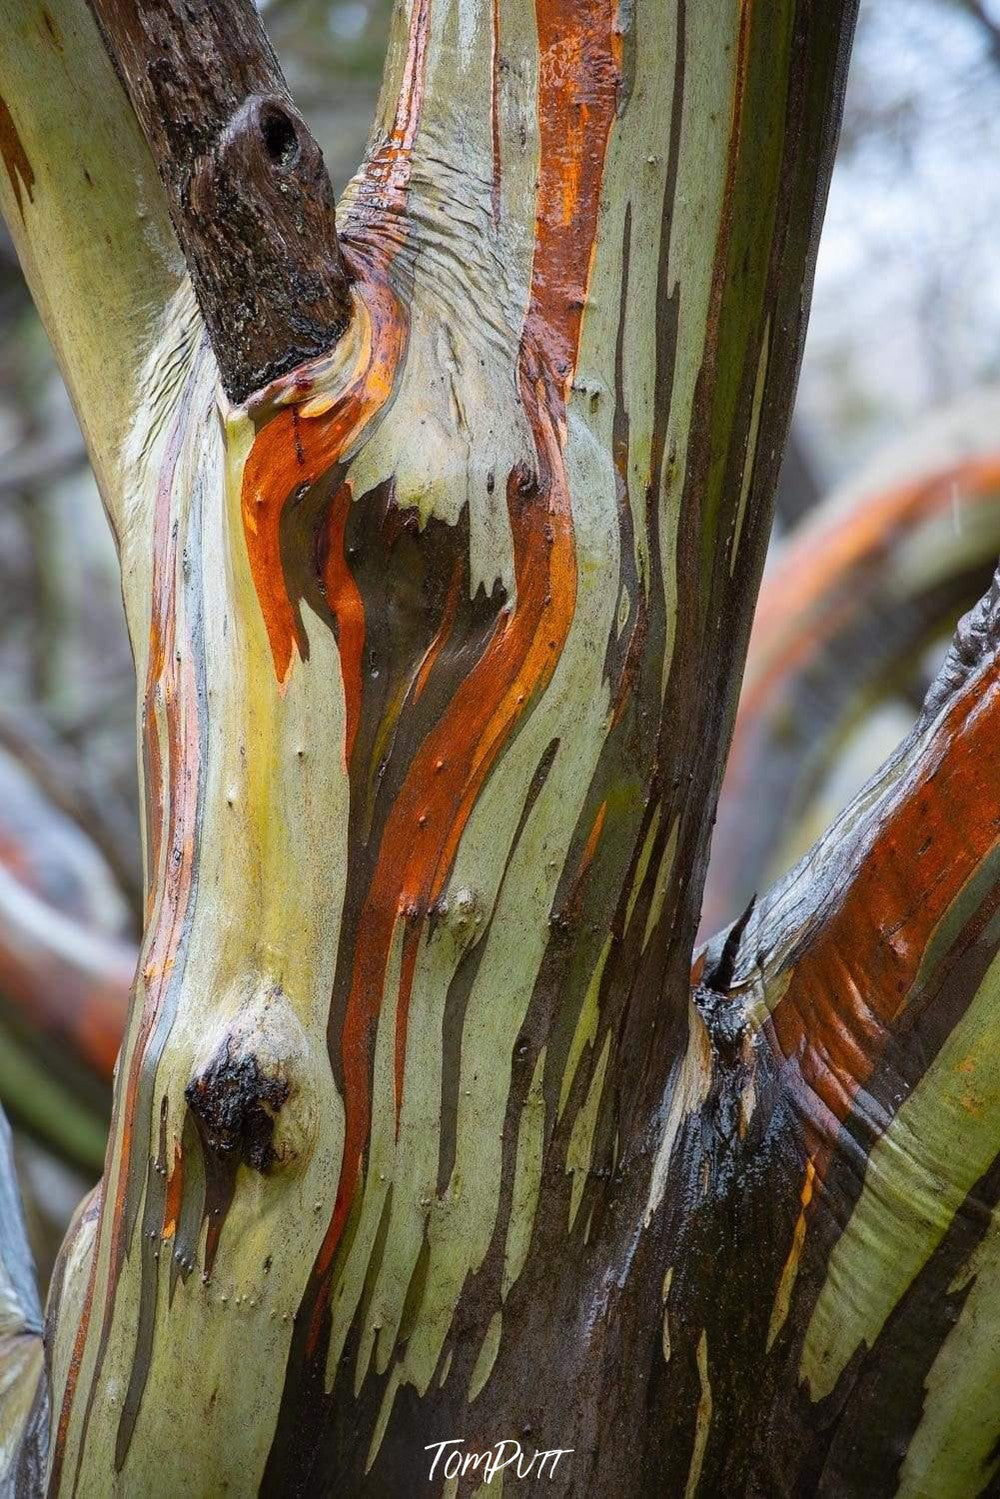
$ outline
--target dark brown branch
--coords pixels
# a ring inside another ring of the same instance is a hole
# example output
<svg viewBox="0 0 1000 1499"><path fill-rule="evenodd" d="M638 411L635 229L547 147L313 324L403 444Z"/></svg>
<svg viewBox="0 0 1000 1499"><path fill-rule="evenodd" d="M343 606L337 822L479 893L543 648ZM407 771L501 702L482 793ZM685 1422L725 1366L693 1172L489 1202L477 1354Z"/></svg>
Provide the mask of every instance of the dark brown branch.
<svg viewBox="0 0 1000 1499"><path fill-rule="evenodd" d="M345 329L349 315L349 284L335 229L333 193L320 150L294 105L253 5L247 0L210 0L195 6L176 0L91 0L91 5L156 162L228 395L238 401L303 360L329 350Z"/></svg>
<svg viewBox="0 0 1000 1499"><path fill-rule="evenodd" d="M963 10L979 25L984 35L994 62L1000 65L1000 24L991 16L982 0L958 0L959 7Z"/></svg>

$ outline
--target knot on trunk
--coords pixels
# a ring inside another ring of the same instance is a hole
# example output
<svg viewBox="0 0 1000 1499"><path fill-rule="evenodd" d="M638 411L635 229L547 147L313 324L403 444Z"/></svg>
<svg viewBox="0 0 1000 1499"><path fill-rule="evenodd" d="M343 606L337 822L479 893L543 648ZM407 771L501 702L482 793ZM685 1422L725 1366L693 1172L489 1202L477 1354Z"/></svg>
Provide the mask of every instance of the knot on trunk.
<svg viewBox="0 0 1000 1499"><path fill-rule="evenodd" d="M256 1055L235 1055L233 1039L228 1038L221 1053L185 1088L185 1098L199 1125L205 1148L220 1156L245 1164L262 1173L267 1172L275 1162L276 1156L273 1140L276 1117L289 1097L290 1087L287 1077L263 1071Z"/></svg>
<svg viewBox="0 0 1000 1499"><path fill-rule="evenodd" d="M295 1010L279 986L264 992L252 992L241 1007L208 1037L185 1088L185 1098L196 1123L206 1156L234 1171L241 1163L260 1173L304 1164L312 1154L318 1125L314 1068L307 1039Z"/></svg>

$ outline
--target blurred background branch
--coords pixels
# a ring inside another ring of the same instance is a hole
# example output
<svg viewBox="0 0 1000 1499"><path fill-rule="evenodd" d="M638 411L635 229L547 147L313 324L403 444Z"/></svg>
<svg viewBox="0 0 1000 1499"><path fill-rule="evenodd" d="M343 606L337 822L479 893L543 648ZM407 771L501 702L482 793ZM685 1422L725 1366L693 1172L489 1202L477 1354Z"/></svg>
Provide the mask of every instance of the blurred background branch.
<svg viewBox="0 0 1000 1499"><path fill-rule="evenodd" d="M993 16L984 0L957 0L959 7L975 19L983 31L995 61L1000 67L1000 21Z"/></svg>

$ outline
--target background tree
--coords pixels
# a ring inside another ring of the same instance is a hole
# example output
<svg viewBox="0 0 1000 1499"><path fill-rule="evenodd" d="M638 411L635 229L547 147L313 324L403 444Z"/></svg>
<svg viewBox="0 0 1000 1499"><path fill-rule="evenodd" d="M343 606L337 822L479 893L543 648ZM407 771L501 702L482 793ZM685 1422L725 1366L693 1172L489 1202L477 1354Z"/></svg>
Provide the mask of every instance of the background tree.
<svg viewBox="0 0 1000 1499"><path fill-rule="evenodd" d="M793 389L852 20L850 5L654 5L417 3L398 7L372 145L335 226L322 163L249 9L119 4L5 5L5 210L76 399L119 548L143 713L148 911L101 1190L81 1207L49 1300L48 1380L16 1216L5 1213L5 1454L21 1492L410 1492L427 1443L459 1433L480 1450L504 1435L575 1452L556 1483L563 1492L978 1492L993 1480L998 1416L989 1306L997 1119L993 953L995 594L966 623L909 741L804 864L690 967L708 840Z"/></svg>
<svg viewBox="0 0 1000 1499"><path fill-rule="evenodd" d="M705 939L744 910L754 894L785 873L812 845L910 728L951 640L955 619L989 584L1000 548L1000 473L995 446L998 392L983 390L940 412L915 435L881 453L858 475L837 489L791 534L768 565L756 610L736 722L717 815L701 919Z"/></svg>

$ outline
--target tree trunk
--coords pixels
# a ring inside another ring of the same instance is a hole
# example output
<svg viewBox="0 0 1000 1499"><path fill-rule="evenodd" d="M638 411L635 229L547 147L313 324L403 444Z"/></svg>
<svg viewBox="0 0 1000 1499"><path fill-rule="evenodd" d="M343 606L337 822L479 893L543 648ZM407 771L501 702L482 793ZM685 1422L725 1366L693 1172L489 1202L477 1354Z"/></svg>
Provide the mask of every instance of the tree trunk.
<svg viewBox="0 0 1000 1499"><path fill-rule="evenodd" d="M414 0L397 8L371 150L321 244L290 214L287 295L255 225L283 181L306 226L325 198L314 156L247 7L156 0L137 17L125 4L52 3L4 2L5 207L82 413L119 543L142 715L149 914L118 1076L104 1185L77 1217L49 1309L50 1424L41 1392L17 1447L23 1493L77 1494L400 1494L427 1491L469 1494L490 1475L470 1460L503 1440L546 1452L553 1494L975 1493L992 1481L999 1414L987 1299L996 1273L995 858L993 594L968 625L912 739L796 874L690 968L707 848L794 386L853 16L851 3L678 0ZM225 88L216 79L241 12L247 54ZM247 308L266 325L259 361L247 336ZM193 133L175 141L178 77ZM224 275L226 235L247 286Z"/></svg>

